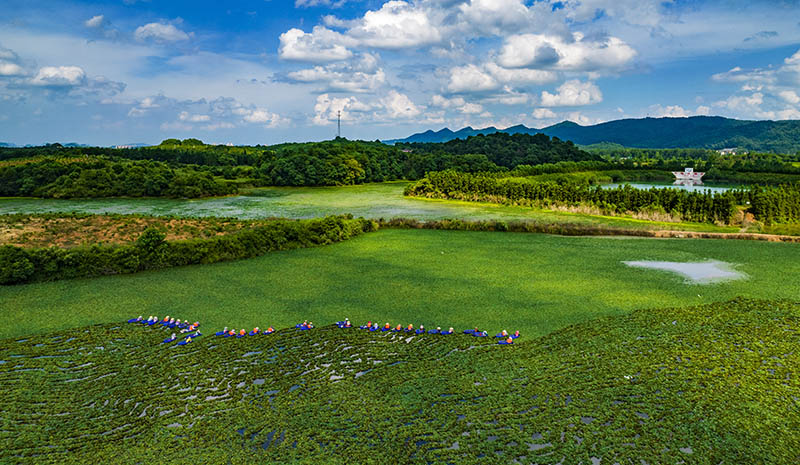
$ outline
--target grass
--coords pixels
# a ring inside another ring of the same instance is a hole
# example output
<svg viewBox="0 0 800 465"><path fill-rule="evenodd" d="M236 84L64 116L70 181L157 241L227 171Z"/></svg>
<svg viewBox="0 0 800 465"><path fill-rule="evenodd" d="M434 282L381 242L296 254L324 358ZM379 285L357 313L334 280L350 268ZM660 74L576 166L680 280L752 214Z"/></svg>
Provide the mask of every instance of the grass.
<svg viewBox="0 0 800 465"><path fill-rule="evenodd" d="M411 198L402 196L406 181L341 187L291 188L270 188L252 189L243 195L193 200L154 198L122 199L0 199L0 214L24 213L31 214L61 212L104 213L188 217L218 216L251 219L274 217L299 218L310 218L350 213L357 217L390 219L400 217L421 220L459 219L468 220L524 220L552 223L582 224L639 229L659 229L713 232L737 232L738 228L696 223L679 223L646 221L628 217L605 217L586 214L473 202Z"/></svg>
<svg viewBox="0 0 800 465"><path fill-rule="evenodd" d="M0 418L0 462L26 464L122 463L334 464L519 463L783 464L800 463L798 392L800 302L740 300L704 306L645 310L584 322L539 339L521 338L512 347L469 336L411 336L322 327L311 331L283 330L273 334L236 339L205 335L186 346L160 343L172 331L123 323L84 327L33 337L0 340Z"/></svg>
<svg viewBox="0 0 800 465"><path fill-rule="evenodd" d="M120 321L142 314L200 320L205 328L290 326L307 318L321 325L347 317L358 324L367 321L463 328L477 326L493 331L518 329L528 336L537 336L597 317L627 313L633 309L706 303L741 296L763 298L796 298L800 283L800 265L797 244L713 240L565 237L534 234L419 230L382 230L343 243L317 248L279 252L243 261L194 266L138 274L0 287L0 338L28 335L92 324ZM630 268L620 263L624 260L698 261L708 259L730 262L749 279L703 286L686 284L683 279L670 273Z"/></svg>

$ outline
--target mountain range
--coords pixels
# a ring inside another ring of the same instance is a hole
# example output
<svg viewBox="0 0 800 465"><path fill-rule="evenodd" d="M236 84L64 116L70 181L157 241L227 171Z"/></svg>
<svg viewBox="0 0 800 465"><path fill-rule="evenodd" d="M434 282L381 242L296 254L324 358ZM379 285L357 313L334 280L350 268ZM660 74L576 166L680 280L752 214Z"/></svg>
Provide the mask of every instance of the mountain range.
<svg viewBox="0 0 800 465"><path fill-rule="evenodd" d="M387 140L382 142L389 144L423 142L444 142L455 139L464 139L470 136L491 134L496 132L537 134L541 133L564 140L569 140L580 145L588 145L600 143L613 143L635 148L707 148L711 149L734 148L756 151L782 153L800 153L800 120L768 121L755 121L739 120L715 116L696 116L684 118L651 118L618 120L587 126L582 126L570 121L566 121L540 129L518 125L503 129L492 127L477 129L468 126L455 132L447 128L437 131L430 130L412 135L404 139Z"/></svg>

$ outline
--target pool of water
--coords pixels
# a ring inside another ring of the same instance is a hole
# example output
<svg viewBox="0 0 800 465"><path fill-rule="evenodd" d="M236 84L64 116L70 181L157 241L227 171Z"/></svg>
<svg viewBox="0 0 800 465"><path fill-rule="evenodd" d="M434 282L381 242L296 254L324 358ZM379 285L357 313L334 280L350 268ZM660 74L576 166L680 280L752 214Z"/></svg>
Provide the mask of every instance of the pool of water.
<svg viewBox="0 0 800 465"><path fill-rule="evenodd" d="M624 261L623 263L629 266L641 268L673 272L685 278L687 283L698 284L709 284L747 278L744 274L735 270L731 264L724 262L713 260L702 262L680 262L658 261Z"/></svg>
<svg viewBox="0 0 800 465"><path fill-rule="evenodd" d="M347 213L372 219L401 217L422 220L434 220L448 218L456 218L468 220L501 219L510 220L531 218L534 213L528 208L464 202L440 201L403 197L405 181L342 187L314 187L288 188L276 187L257 189L242 195L202 199L128 198L84 199L58 199L8 198L0 199L0 214L74 212L100 214L140 214L144 215L205 217L210 216L250 219L280 217L300 219Z"/></svg>
<svg viewBox="0 0 800 465"><path fill-rule="evenodd" d="M742 188L742 186L719 184L695 184L671 183L647 183L628 182L624 183L618 183L602 184L600 187L610 189L626 185L639 189L647 190L653 188L672 188L689 191L700 192L708 191L717 192L724 192L729 190Z"/></svg>

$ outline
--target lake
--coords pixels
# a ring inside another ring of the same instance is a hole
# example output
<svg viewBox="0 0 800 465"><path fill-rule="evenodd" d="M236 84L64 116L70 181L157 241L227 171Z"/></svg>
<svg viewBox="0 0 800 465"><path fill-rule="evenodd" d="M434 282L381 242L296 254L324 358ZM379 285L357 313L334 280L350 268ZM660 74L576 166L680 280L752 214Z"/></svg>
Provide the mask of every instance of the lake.
<svg viewBox="0 0 800 465"><path fill-rule="evenodd" d="M610 189L625 185L629 185L637 189L648 190L652 188L675 188L675 189L698 192L710 191L715 192L724 192L729 190L742 188L743 186L720 184L706 184L694 185L690 184L660 183L647 183L628 182L622 183L601 184L600 186L605 189Z"/></svg>

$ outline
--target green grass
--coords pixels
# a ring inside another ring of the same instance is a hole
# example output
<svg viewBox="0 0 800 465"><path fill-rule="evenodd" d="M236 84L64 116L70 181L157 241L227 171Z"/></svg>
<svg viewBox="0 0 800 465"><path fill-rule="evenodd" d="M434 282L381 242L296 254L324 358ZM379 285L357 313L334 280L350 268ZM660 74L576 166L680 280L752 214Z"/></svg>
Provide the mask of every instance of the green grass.
<svg viewBox="0 0 800 465"><path fill-rule="evenodd" d="M800 248L795 244L757 242L753 241L568 237L514 233L413 230L385 230L326 247L272 253L249 260L178 268L139 274L0 287L0 337L13 337L155 314L202 321L204 328L290 326L307 318L321 325L348 317L356 323L372 321L432 326L479 327L492 331L520 329L527 336L545 335L560 328L601 316L622 314L638 308L701 304L740 296L764 298L796 298L800 287ZM709 259L730 262L749 279L709 285L686 284L682 278L665 272L625 267L623 260L699 261Z"/></svg>
<svg viewBox="0 0 800 465"><path fill-rule="evenodd" d="M189 200L157 198L69 199L0 199L0 214L23 213L33 214L59 212L105 213L189 217L219 216L252 219L271 217L310 218L350 213L357 217L390 219L400 217L421 220L459 219L468 220L526 220L547 223L570 223L638 229L658 229L712 232L736 232L737 228L695 223L672 223L654 222L622 217L609 217L485 203L411 198L402 195L406 182L386 183L339 187L267 188L253 189L242 195L236 196Z"/></svg>
<svg viewBox="0 0 800 465"><path fill-rule="evenodd" d="M0 462L23 464L188 464L427 464L589 463L712 464L800 464L800 410L798 406L800 359L800 302L739 300L705 306L644 310L582 323L539 339L523 338L510 347L470 336L411 336L322 327L311 331L283 330L274 334L236 339L206 335L183 347L160 343L170 331L122 323L79 328L28 338L0 339L0 419Z"/></svg>

